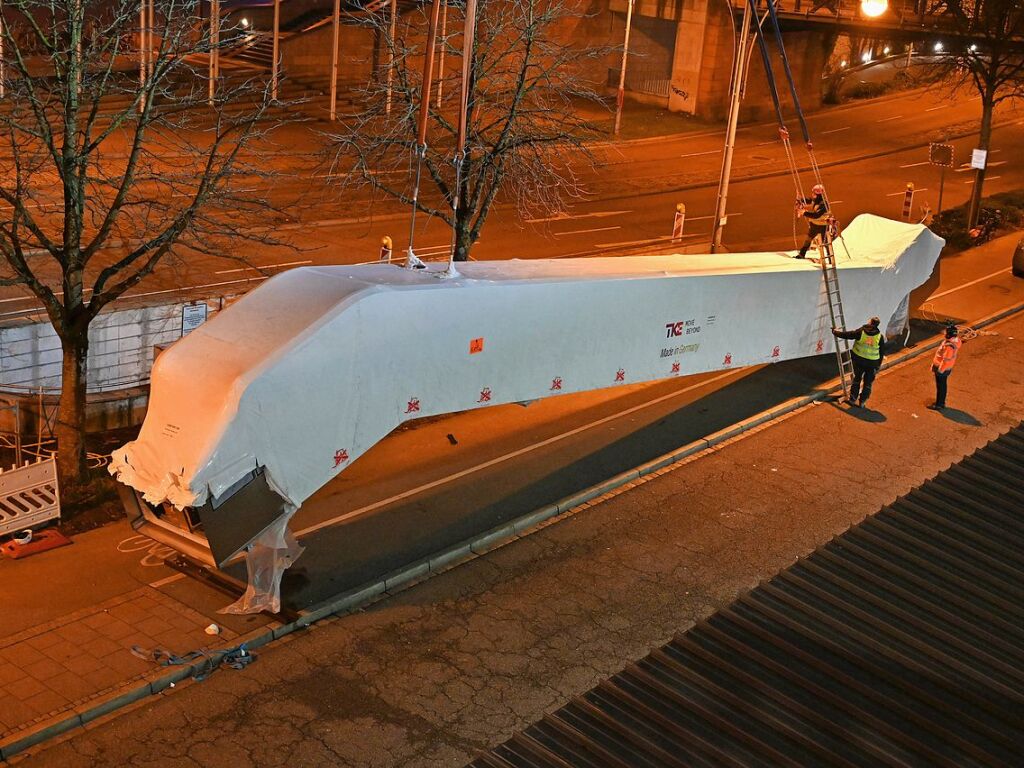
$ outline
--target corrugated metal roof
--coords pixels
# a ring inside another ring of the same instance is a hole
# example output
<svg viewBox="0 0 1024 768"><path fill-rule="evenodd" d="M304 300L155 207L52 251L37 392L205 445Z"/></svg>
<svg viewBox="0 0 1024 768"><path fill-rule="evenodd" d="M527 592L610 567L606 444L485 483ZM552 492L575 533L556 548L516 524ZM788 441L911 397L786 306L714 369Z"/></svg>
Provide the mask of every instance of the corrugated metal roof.
<svg viewBox="0 0 1024 768"><path fill-rule="evenodd" d="M620 767L752 765L793 766L1004 766L1024 764L1024 424L987 445L659 649L471 763L474 768Z"/></svg>

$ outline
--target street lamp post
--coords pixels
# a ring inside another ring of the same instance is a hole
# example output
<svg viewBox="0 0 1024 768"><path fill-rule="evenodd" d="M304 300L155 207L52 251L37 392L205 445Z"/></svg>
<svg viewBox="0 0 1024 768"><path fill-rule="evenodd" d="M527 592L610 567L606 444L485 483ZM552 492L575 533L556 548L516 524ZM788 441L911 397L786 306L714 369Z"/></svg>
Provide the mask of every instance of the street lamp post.
<svg viewBox="0 0 1024 768"><path fill-rule="evenodd" d="M628 0L623 49L618 88L617 94L616 111L614 126L614 135L618 136L620 130L621 118L624 100L624 91L631 24L632 15L634 4L634 0Z"/></svg>
<svg viewBox="0 0 1024 768"><path fill-rule="evenodd" d="M722 235L726 220L726 208L739 111L748 60L747 50L751 16L751 3L747 2L744 7L740 30L735 49L735 59L733 65L730 100L722 167L717 197L717 203L712 232L711 252L716 254L722 245Z"/></svg>

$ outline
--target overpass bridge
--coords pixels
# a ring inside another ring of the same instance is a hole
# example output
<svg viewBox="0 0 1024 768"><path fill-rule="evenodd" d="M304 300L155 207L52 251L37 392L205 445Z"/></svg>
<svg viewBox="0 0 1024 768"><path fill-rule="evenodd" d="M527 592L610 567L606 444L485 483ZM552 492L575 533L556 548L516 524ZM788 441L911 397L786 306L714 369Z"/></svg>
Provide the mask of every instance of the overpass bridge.
<svg viewBox="0 0 1024 768"><path fill-rule="evenodd" d="M956 26L946 14L941 13L942 2L923 0L889 0L889 9L878 17L867 17L861 12L859 0L780 0L776 5L778 18L783 29L793 31L832 31L864 37L904 42L942 42L947 50L957 50L959 43L965 49L970 43L984 43L984 37L967 33ZM733 6L738 12L745 6L746 0L731 0ZM1018 37L1016 41L1024 52L1024 37ZM759 9L766 10L765 0L757 0Z"/></svg>

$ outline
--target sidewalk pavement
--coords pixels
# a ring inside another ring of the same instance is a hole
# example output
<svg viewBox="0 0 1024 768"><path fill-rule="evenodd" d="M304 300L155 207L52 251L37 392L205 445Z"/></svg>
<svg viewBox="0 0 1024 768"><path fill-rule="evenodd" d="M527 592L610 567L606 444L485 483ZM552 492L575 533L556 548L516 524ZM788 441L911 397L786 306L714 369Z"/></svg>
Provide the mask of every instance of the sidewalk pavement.
<svg viewBox="0 0 1024 768"><path fill-rule="evenodd" d="M104 601L0 639L0 757L28 738L33 741L76 715L87 720L124 705L128 699L138 698L145 685L167 675L168 669L131 653L134 645L149 652L160 647L180 655L199 649L215 650L233 647L273 622L267 617L223 617L215 612L228 598L200 585L190 584L188 604L159 589L159 581L113 597ZM213 622L219 626L219 634L211 636L204 629ZM163 580L169 586L180 579L174 576ZM10 580L6 586L13 589L16 583Z"/></svg>
<svg viewBox="0 0 1024 768"><path fill-rule="evenodd" d="M32 765L89 768L115 764L244 765L306 765L452 767L466 764L476 750L489 748L698 621L831 538L1019 422L1024 415L1024 315L992 324L965 345L950 384L950 408L940 414L925 409L934 394L928 354L880 374L868 410L817 402L613 491L514 541L352 615L325 620L306 633L264 648L257 663L238 673L220 674L82 731L32 757Z"/></svg>

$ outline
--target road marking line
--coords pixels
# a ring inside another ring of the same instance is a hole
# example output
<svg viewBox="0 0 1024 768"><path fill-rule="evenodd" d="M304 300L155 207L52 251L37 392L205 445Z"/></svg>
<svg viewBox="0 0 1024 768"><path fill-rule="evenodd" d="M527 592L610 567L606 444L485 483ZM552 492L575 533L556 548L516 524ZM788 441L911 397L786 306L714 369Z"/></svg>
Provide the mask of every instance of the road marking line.
<svg viewBox="0 0 1024 768"><path fill-rule="evenodd" d="M948 108L949 105L943 104L928 108L924 110L925 112L936 111L936 110Z"/></svg>
<svg viewBox="0 0 1024 768"><path fill-rule="evenodd" d="M921 162L913 163L899 166L900 169L910 168L919 166L928 165L930 161L923 161Z"/></svg>
<svg viewBox="0 0 1024 768"><path fill-rule="evenodd" d="M896 115L898 116L893 116L881 119L875 122L882 123L898 119L901 119L905 116L901 115Z"/></svg>
<svg viewBox="0 0 1024 768"><path fill-rule="evenodd" d="M906 194L906 190L902 190L898 192L885 194L888 197L901 196ZM928 191L928 188L921 188L919 189L915 189L915 193L919 193L921 192Z"/></svg>
<svg viewBox="0 0 1024 768"><path fill-rule="evenodd" d="M988 167L990 168L999 166L1007 164L1010 161L998 161L996 162L988 163Z"/></svg>
<svg viewBox="0 0 1024 768"><path fill-rule="evenodd" d="M689 392L748 371L755 370L760 366L748 366L743 368L727 371L704 381L610 415L531 445L516 450L490 460L397 494L294 532L295 538L301 538L344 521L367 513L467 476L550 445L593 428L618 419Z"/></svg>
<svg viewBox="0 0 1024 768"><path fill-rule="evenodd" d="M709 155L716 154L720 154L722 150L714 150L685 154L678 156L681 158L696 157Z"/></svg>
<svg viewBox="0 0 1024 768"><path fill-rule="evenodd" d="M563 232L557 232L553 233L555 237L576 235L600 232L617 230L621 229L621 226L612 226L610 227L596 228Z"/></svg>
<svg viewBox="0 0 1024 768"><path fill-rule="evenodd" d="M555 216L540 218L524 219L524 223L541 223L555 221L566 221L575 219L594 218L603 218L629 214L634 211L628 210L621 210L619 211L604 211L571 215L563 213Z"/></svg>
<svg viewBox="0 0 1024 768"><path fill-rule="evenodd" d="M185 574L178 572L159 580L149 583L148 586L152 588L157 588L180 580L185 578Z"/></svg>
<svg viewBox="0 0 1024 768"><path fill-rule="evenodd" d="M987 176L985 181L995 180L1001 178L1000 174L995 176ZM962 183L967 184L974 184L976 181L976 179L970 179Z"/></svg>
<svg viewBox="0 0 1024 768"><path fill-rule="evenodd" d="M984 281L1011 271L1011 268L1005 268L985 276L945 291L940 293L929 296L926 301L933 301L942 297Z"/></svg>
<svg viewBox="0 0 1024 768"><path fill-rule="evenodd" d="M773 144L777 143L780 139L772 139L774 140L760 142L755 145L756 146L764 146Z"/></svg>
<svg viewBox="0 0 1024 768"><path fill-rule="evenodd" d="M593 246L598 249L605 249L638 246L652 246L670 241L678 243L684 240L702 237L707 237L707 233L687 233L678 237L674 237L670 235L666 235L644 240L629 241L612 243L597 243Z"/></svg>
<svg viewBox="0 0 1024 768"><path fill-rule="evenodd" d="M312 263L312 260L300 261L266 265L257 265L227 270L216 271L213 273L218 275L248 271L256 271L262 269L268 269L307 265Z"/></svg>
<svg viewBox="0 0 1024 768"><path fill-rule="evenodd" d="M850 126L843 127L834 129L832 129L819 132L823 135L849 130Z"/></svg>

